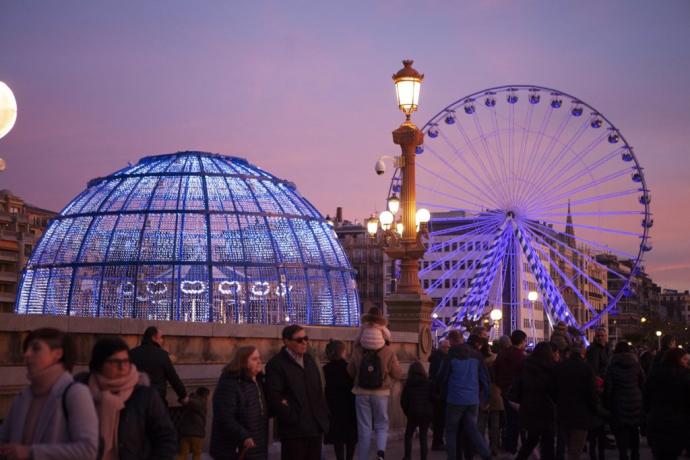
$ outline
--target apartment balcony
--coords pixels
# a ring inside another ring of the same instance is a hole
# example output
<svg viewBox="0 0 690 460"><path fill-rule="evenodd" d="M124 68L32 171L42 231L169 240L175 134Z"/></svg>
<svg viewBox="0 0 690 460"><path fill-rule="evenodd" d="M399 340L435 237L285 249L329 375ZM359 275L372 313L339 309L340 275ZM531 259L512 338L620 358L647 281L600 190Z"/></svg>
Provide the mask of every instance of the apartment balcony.
<svg viewBox="0 0 690 460"><path fill-rule="evenodd" d="M17 282L19 277L17 273L13 272L0 272L0 281L2 281Z"/></svg>
<svg viewBox="0 0 690 460"><path fill-rule="evenodd" d="M7 261L16 262L18 259L18 252L0 250L0 261Z"/></svg>

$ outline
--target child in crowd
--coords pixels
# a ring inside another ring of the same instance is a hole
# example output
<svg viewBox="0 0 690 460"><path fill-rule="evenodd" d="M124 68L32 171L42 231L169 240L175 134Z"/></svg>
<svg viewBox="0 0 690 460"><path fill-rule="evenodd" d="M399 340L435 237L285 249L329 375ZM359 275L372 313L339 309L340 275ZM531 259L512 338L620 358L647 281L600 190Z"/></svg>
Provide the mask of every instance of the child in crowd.
<svg viewBox="0 0 690 460"><path fill-rule="evenodd" d="M182 415L178 427L178 433L180 440L180 451L176 460L187 460L190 451L193 456L193 460L201 460L202 448L206 432L206 424L209 389L203 386L197 388L195 392L190 397L188 402L184 407Z"/></svg>
<svg viewBox="0 0 690 460"><path fill-rule="evenodd" d="M387 321L383 316L379 307L371 307L367 314L363 315L361 319L361 324L360 331L355 343L359 343L364 350L379 350L391 342L391 335L390 331L387 327Z"/></svg>
<svg viewBox="0 0 690 460"><path fill-rule="evenodd" d="M428 377L423 365L418 361L409 366L408 377L402 392L400 401L402 409L407 418L407 424L404 439L404 446L405 452L403 460L411 460L412 440L416 429L419 428L420 449L421 453L421 460L426 460L428 453L427 434L433 415L432 384Z"/></svg>

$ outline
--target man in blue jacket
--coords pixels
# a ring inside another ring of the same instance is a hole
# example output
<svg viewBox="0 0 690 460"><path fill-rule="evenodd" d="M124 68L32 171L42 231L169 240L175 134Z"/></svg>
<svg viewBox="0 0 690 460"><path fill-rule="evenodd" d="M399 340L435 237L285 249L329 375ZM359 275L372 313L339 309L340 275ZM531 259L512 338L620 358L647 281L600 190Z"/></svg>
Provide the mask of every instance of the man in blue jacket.
<svg viewBox="0 0 690 460"><path fill-rule="evenodd" d="M442 393L446 402L446 444L448 460L456 460L456 447L459 428L466 439L468 439L475 451L484 459L490 459L491 453L484 438L479 431L477 425L477 419L480 402L487 402L490 382L488 373L481 354L471 347L462 343L451 348L442 369L441 383Z"/></svg>

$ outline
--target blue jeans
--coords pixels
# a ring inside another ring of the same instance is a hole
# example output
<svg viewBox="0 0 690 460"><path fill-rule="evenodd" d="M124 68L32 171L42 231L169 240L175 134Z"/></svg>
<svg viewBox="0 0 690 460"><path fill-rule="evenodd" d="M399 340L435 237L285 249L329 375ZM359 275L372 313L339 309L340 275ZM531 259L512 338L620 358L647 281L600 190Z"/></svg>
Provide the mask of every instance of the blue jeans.
<svg viewBox="0 0 690 460"><path fill-rule="evenodd" d="M487 459L491 457L491 453L483 436L479 431L477 425L478 405L455 405L448 402L446 413L446 442L447 456L448 460L456 460L456 447L458 434L458 428L461 427L462 432L471 443L475 451L480 455L482 459Z"/></svg>
<svg viewBox="0 0 690 460"><path fill-rule="evenodd" d="M388 411L388 406L389 396L371 395L356 395L355 402L358 432L358 444L357 451L359 460L368 460L371 440L373 430L375 433L377 451L386 451L386 446L389 426Z"/></svg>

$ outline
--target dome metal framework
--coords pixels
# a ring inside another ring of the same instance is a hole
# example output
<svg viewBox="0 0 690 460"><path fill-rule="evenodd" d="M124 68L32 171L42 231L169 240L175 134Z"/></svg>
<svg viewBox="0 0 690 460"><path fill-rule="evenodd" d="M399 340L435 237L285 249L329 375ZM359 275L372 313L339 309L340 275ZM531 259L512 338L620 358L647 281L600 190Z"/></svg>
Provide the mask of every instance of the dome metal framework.
<svg viewBox="0 0 690 460"><path fill-rule="evenodd" d="M349 326L358 324L359 304L352 268L332 229L313 205L298 193L294 184L276 177L240 158L200 152L179 152L142 158L139 163L88 183L88 188L68 204L46 231L33 254L23 275L16 306L16 313L232 323L276 324L296 321L304 324Z"/></svg>

